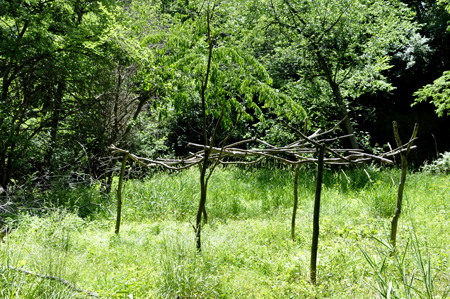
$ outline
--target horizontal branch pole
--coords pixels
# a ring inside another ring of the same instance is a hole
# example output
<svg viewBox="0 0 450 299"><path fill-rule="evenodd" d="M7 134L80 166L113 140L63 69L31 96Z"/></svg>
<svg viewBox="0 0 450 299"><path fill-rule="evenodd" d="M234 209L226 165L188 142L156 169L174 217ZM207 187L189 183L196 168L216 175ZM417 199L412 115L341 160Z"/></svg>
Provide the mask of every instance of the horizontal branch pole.
<svg viewBox="0 0 450 299"><path fill-rule="evenodd" d="M192 158L185 160L184 159L178 160L170 159L158 161L145 158L139 157L128 152L129 151L118 148L111 144L110 149L118 153L128 154L130 158L139 164L145 167L149 168L158 166L162 166L169 169L174 170L180 170L188 168L197 164L201 162L203 158L198 158L193 160ZM178 164L188 164L181 167L173 167L169 165L176 165ZM143 161L150 162L149 164L143 162Z"/></svg>
<svg viewBox="0 0 450 299"><path fill-rule="evenodd" d="M248 165L255 164L265 159L265 157L261 157L254 161L247 161L249 162L241 161L228 161L220 160L220 163L223 164L227 164L232 165L230 164L244 165Z"/></svg>
<svg viewBox="0 0 450 299"><path fill-rule="evenodd" d="M316 141L312 140L312 138L307 136L298 130L294 128L285 122L283 120L284 125L300 134L300 136L313 144L317 146L321 146L322 144ZM343 157L333 150L331 149L327 149L327 151L328 151L334 155L344 160L346 160L345 157ZM321 136L324 134L331 132L333 129L316 136ZM343 121L347 118L345 117L345 118L335 126L335 128ZM352 163L350 160L349 163ZM352 135L351 133L350 135Z"/></svg>
<svg viewBox="0 0 450 299"><path fill-rule="evenodd" d="M417 148L417 146L413 146L412 143L418 139L417 137L414 137L406 143L388 152L381 155L382 156L390 156L395 155L403 151L408 151L408 150Z"/></svg>
<svg viewBox="0 0 450 299"><path fill-rule="evenodd" d="M253 157L262 157L275 159L287 164L294 165L299 165L307 163L318 163L317 159L302 156L299 154L311 154L315 151L311 148L295 148L291 147L288 151L281 148L259 149L251 149L227 148L212 148L212 152L211 159L219 159L221 164L252 164L256 161L225 161L220 158L227 157L238 157L242 158ZM182 170L198 164L204 160L204 150L210 148L203 145L192 143L188 143L189 147L200 150L199 152L192 154L186 159L168 159L152 160L134 155L125 150L118 148L113 145L110 147L113 151L121 153L127 153L132 160L143 166L148 168L152 167L161 166L173 170ZM340 155L335 158L324 158L324 164L333 165L338 165L361 164L373 160L377 160L384 163L393 164L393 162L386 158L408 150L404 144L400 150L397 148L388 153L379 156L363 153L362 150L342 149L334 149L334 153L343 153L344 156ZM291 160L277 156L280 154L291 155L297 159ZM184 164L184 166L178 167L170 166ZM246 142L255 141L253 138L245 141ZM409 150L418 148L415 146L411 146ZM331 149L326 149L327 153ZM218 155L221 151L222 155Z"/></svg>
<svg viewBox="0 0 450 299"><path fill-rule="evenodd" d="M344 118L330 130L320 133L320 129L308 136L284 122L285 125L300 134L303 140L296 141L284 147L277 147L257 138L253 138L239 141L221 148L211 148L207 146L193 143L189 143L187 146L201 151L191 154L187 157L180 159L161 159L153 160L136 156L125 150L116 147L113 145L109 146L113 151L128 155L135 162L145 167L152 167L161 166L173 170L180 170L188 168L202 162L205 157L205 151L211 150L211 158L219 160L223 164L250 164L257 163L257 161L225 161L220 158L227 157L236 157L240 158L253 157L260 157L275 159L287 164L294 165L298 165L308 163L318 163L317 159L302 156L302 154L312 154L316 151L307 145L317 146L323 144L311 139L313 139L334 131L344 120ZM391 164L394 162L386 158L396 154L405 152L417 148L411 144L418 138L413 137L408 143L386 153L378 156L365 153L361 150L349 149L333 149L327 148L326 151L334 155L336 158L324 158L324 164L335 165L359 164L374 160L386 163ZM238 145L247 144L252 142L257 142L270 148L263 149L244 149L234 148ZM341 138L347 137L350 135L345 135L340 137L320 140L320 142L332 141ZM280 154L294 156L296 160L290 160L283 157L279 157ZM184 165L179 168L174 165ZM216 154L221 152L223 157Z"/></svg>
<svg viewBox="0 0 450 299"><path fill-rule="evenodd" d="M275 159L292 165L303 164L306 162L315 163L319 160L316 159L299 156L298 153L314 153L309 149L303 152L300 148L298 151L292 150L268 149L250 149L250 150L234 148L226 148L226 149L211 147L193 143L189 143L188 146L195 149L207 150L211 149L212 152L216 154L222 152L222 156L242 157L263 156ZM368 158L390 164L394 163L390 160L382 157L348 149L338 151L345 153L345 152L350 152L349 156L343 156L330 149L326 149L326 152L331 152L338 158L324 158L324 164L333 164L337 162L345 162L348 164L356 164L360 162L358 159L363 158ZM276 156L278 154L288 154L295 156L295 157L305 159L301 161L295 160L294 161Z"/></svg>

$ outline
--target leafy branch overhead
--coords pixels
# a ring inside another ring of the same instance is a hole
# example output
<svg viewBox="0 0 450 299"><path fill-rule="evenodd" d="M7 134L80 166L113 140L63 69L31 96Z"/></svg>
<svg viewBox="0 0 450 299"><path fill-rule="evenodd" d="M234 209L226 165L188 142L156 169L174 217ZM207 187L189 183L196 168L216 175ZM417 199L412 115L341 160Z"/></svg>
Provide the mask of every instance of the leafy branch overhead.
<svg viewBox="0 0 450 299"><path fill-rule="evenodd" d="M227 12L228 6L219 1L214 3L215 8L211 16L211 41L206 36L205 28L206 14L201 14L187 21L176 24L168 35L164 48L165 53L173 53L173 60L170 65L174 85L171 94L176 106L186 101L199 101L208 65L209 41L212 45L210 65L210 74L207 82L205 96L207 112L218 118L223 105L225 110L223 119L225 126L230 127L233 123L230 117L232 111L243 114L243 118L249 120L255 116L259 119L264 119L264 112L260 109L269 107L279 114L287 114L291 117L305 118L305 112L299 103L295 103L291 98L272 87L272 80L266 69L252 54L249 50L237 45L232 34L230 24L232 20Z"/></svg>
<svg viewBox="0 0 450 299"><path fill-rule="evenodd" d="M391 67L390 63L391 55L400 50L413 40L418 26L410 21L413 13L404 5L394 1L375 1L367 2L356 0L343 1L337 0L304 1L288 0L270 1L272 14L270 23L278 25L278 31L284 38L278 40L274 43L280 58L291 59L297 58L297 70L304 80L312 80L320 78L331 80L341 87L343 98L355 98L364 93L380 90L393 90L391 84L387 82L383 72ZM331 72L327 75L326 67Z"/></svg>
<svg viewBox="0 0 450 299"><path fill-rule="evenodd" d="M417 103L424 102L428 101L436 107L436 112L439 117L446 115L450 115L450 71L445 71L443 75L434 81L433 84L429 84L424 87L413 94L417 97L414 104L412 105L416 105Z"/></svg>

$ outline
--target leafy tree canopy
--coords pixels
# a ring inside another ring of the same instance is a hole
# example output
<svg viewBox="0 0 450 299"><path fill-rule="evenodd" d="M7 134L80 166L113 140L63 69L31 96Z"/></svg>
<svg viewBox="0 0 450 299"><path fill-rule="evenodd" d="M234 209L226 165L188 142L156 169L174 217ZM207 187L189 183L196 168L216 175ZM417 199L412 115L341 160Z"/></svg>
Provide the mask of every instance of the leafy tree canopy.
<svg viewBox="0 0 450 299"><path fill-rule="evenodd" d="M446 115L450 115L450 71L444 71L441 77L437 79L431 84L425 86L414 93L415 98L416 96L415 102L411 105L413 106L421 102L429 102L436 107L436 112L439 117ZM450 1L446 0L439 0L438 3L445 6L446 10L450 13ZM446 28L450 32L450 26Z"/></svg>
<svg viewBox="0 0 450 299"><path fill-rule="evenodd" d="M8 1L0 0L0 178L0 183L5 190L15 169L29 167L29 162L50 158L57 128L62 120L74 121L78 127L83 118L95 116L92 110L86 109L87 104L107 83L102 76L111 58L122 50L113 43L114 28L116 21L115 11L117 7L114 1L105 0L92 2L57 0L43 1L39 0L21 1L14 0Z"/></svg>
<svg viewBox="0 0 450 299"><path fill-rule="evenodd" d="M391 66L392 56L404 53L412 48L425 48L426 40L417 33L419 26L412 21L413 14L407 6L397 1L324 0L316 1L276 0L268 0L261 3L261 7L252 17L248 16L245 21L256 26L254 30L248 30L247 46L252 48L256 56L265 64L275 81L275 85L307 107L308 113L318 113L326 121L347 115L352 100L364 94L382 91L390 91L394 88L384 74ZM404 55L410 64L414 64L414 55ZM346 124L347 132L352 133L351 125Z"/></svg>
<svg viewBox="0 0 450 299"><path fill-rule="evenodd" d="M199 101L203 84L207 79L206 94L207 115L211 113L218 117L222 108L225 108L224 121L227 127L233 122L230 118L232 110L242 115L249 120L254 116L264 120L263 107L271 107L279 114L288 114L292 116L305 118L305 113L302 107L294 102L288 97L272 87L272 79L263 65L244 47L239 42L241 37L236 19L239 13L234 6L243 3L231 3L227 1L216 1L209 3L211 12L210 26L211 30L211 39L208 38L206 25L207 9L207 4L201 1L191 1L185 9L186 14L177 14L171 20L172 24L164 39L164 54L169 57L170 63L165 66L167 72L171 73L174 79L170 96L174 101L176 107L187 101ZM211 61L208 60L209 52L209 42L213 46L211 52ZM154 41L156 36L148 36L145 42ZM205 77L209 63L210 65L210 73L208 78Z"/></svg>

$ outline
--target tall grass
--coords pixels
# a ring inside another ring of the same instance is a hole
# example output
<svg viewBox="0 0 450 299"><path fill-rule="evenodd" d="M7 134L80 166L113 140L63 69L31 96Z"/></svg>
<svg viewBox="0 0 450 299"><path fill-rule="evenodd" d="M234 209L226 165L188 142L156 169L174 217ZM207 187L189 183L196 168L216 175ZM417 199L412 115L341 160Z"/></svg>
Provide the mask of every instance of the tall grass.
<svg viewBox="0 0 450 299"><path fill-rule="evenodd" d="M0 249L0 298L84 298L84 294L75 291L62 284L17 272L8 266L21 267L37 273L61 277L84 289L95 291L103 298L236 298L406 298L446 298L450 283L449 262L450 226L450 181L448 176L433 176L419 173L408 175L405 191L404 211L400 220L399 238L396 251L389 247L389 227L395 201L399 172L394 169L383 170L375 168L326 170L324 175L319 244L318 286L313 286L308 282L315 169L302 169L299 179L299 205L296 240L290 240L290 219L292 211L294 169L259 169L227 167L217 169L210 182L207 201L208 223L203 230L201 255L195 250L194 232L190 222L194 220L199 198L198 170L194 169L176 173L158 173L142 181L128 180L124 187L123 224L119 237L114 234L114 204L108 205L100 196L97 188L54 192L46 199L51 209L39 215L22 214L10 224L15 228ZM101 202L104 208L94 205L76 210L74 206Z"/></svg>

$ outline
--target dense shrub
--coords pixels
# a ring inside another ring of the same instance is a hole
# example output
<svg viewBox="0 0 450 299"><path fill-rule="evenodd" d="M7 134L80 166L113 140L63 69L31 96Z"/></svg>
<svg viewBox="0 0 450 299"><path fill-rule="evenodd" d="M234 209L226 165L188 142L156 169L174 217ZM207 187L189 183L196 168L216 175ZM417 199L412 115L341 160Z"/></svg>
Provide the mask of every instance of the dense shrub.
<svg viewBox="0 0 450 299"><path fill-rule="evenodd" d="M450 172L450 152L445 152L444 154L440 154L441 157L434 161L430 164L426 164L422 167L422 171L428 174L432 173L437 174L449 174Z"/></svg>

